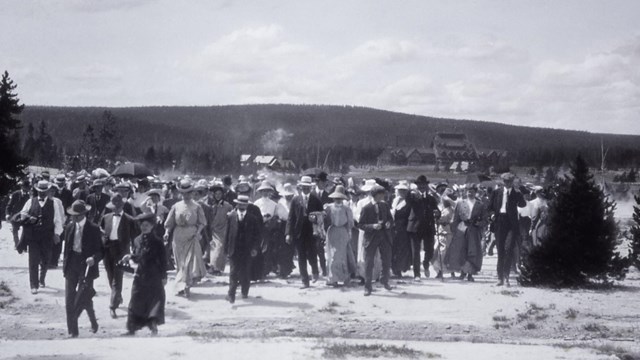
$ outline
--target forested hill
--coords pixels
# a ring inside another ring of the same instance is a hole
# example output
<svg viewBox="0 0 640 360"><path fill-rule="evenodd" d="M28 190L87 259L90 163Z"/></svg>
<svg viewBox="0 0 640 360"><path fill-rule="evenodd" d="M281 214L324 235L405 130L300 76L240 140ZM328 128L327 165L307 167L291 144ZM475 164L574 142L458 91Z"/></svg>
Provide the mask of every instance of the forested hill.
<svg viewBox="0 0 640 360"><path fill-rule="evenodd" d="M55 142L69 153L77 151L87 124L99 120L106 109L116 117L123 134L123 153L133 158L141 157L150 146L192 150L210 149L221 154L235 155L244 152L264 151L261 139L268 130L281 129L293 135L284 143L284 153L311 151L318 148L348 148L352 151L378 152L387 145L414 146L429 146L436 132L464 132L480 148L503 149L509 151L515 161L524 165L561 163L573 158L578 151L595 162L600 156L601 140L609 151L607 159L617 166L637 166L640 162L640 135L593 134L588 132L516 126L490 122L436 118L352 106L296 105L234 105L205 107L174 107L94 108L27 106L21 116L26 128L30 122L36 127L44 119ZM352 156L355 162L369 160L378 155Z"/></svg>

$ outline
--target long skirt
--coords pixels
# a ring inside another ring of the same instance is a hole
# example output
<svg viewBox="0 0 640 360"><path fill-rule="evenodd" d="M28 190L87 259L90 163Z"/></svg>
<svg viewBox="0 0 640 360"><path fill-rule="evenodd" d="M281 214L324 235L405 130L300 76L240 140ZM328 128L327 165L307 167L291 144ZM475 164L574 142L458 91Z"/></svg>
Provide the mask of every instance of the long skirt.
<svg viewBox="0 0 640 360"><path fill-rule="evenodd" d="M165 291L161 278L147 279L142 279L136 276L133 282L130 301L128 311L127 328L131 331L135 331L150 325L151 321L155 321L158 326L165 323Z"/></svg>
<svg viewBox="0 0 640 360"><path fill-rule="evenodd" d="M406 230L401 230L394 231L394 240L392 248L392 264L391 269L394 274L401 274L401 273L409 270L412 264L412 254L411 241Z"/></svg>
<svg viewBox="0 0 640 360"><path fill-rule="evenodd" d="M447 273L452 271L445 265L445 260L447 256L448 249L450 248L453 237L449 230L448 232L436 236L436 242L435 244L436 248L431 263L435 271L440 272Z"/></svg>
<svg viewBox="0 0 640 360"><path fill-rule="evenodd" d="M191 286L206 276L206 268L203 261L203 255L198 236L194 239L194 231L195 227L176 227L173 236L173 249L177 272L175 280L175 290L179 292Z"/></svg>
<svg viewBox="0 0 640 360"><path fill-rule="evenodd" d="M212 235L212 239L210 243L210 256L209 263L211 267L215 270L222 272L225 270L226 261L226 257L224 249L224 241L222 237L218 234L214 232Z"/></svg>
<svg viewBox="0 0 640 360"><path fill-rule="evenodd" d="M482 251L482 229L472 226L464 230L456 229L449 248L445 257L445 265L448 267L449 271L462 272L469 274L475 274L481 270L483 258Z"/></svg>
<svg viewBox="0 0 640 360"><path fill-rule="evenodd" d="M355 270L355 259L350 245L351 235L350 231L345 227L330 226L327 232L327 237L325 247L326 263L327 269L328 283L346 282L350 282L350 276Z"/></svg>

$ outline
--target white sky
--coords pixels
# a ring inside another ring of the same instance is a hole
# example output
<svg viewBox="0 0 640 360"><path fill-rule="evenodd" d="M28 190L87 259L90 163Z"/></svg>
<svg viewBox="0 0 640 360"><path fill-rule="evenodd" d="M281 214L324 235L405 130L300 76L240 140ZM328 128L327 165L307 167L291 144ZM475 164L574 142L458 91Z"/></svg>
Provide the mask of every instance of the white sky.
<svg viewBox="0 0 640 360"><path fill-rule="evenodd" d="M19 98L28 105L111 106L174 105L213 105L259 103L289 103L357 105L423 115L493 121L514 124L640 135L640 1L596 0L488 0L476 1L342 0L338 1L270 0L239 1L111 0L0 0L0 70L7 70L18 85Z"/></svg>

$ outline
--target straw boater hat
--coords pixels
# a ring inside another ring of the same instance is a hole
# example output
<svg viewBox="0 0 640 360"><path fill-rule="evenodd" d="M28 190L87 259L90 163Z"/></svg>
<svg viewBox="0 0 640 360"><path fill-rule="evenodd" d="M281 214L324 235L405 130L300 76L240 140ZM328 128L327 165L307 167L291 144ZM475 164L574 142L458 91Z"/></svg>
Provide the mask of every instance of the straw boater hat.
<svg viewBox="0 0 640 360"><path fill-rule="evenodd" d="M35 189L39 192L45 192L51 189L52 185L49 181L45 180L41 180L36 184Z"/></svg>
<svg viewBox="0 0 640 360"><path fill-rule="evenodd" d="M77 200L72 203L71 207L68 208L67 211L70 215L81 215L85 214L89 211L91 210L91 206L86 204L83 200Z"/></svg>
<svg viewBox="0 0 640 360"><path fill-rule="evenodd" d="M298 181L298 186L306 186L310 187L314 185L310 176L302 176L299 182Z"/></svg>
<svg viewBox="0 0 640 360"><path fill-rule="evenodd" d="M260 187L258 187L257 191L264 191L262 190L274 191L273 187L269 184L269 182L265 180L261 183Z"/></svg>
<svg viewBox="0 0 640 360"><path fill-rule="evenodd" d="M366 180L364 185L361 188L362 191L367 192L372 190L374 186L378 186L375 180L376 179L368 179L370 180Z"/></svg>
<svg viewBox="0 0 640 360"><path fill-rule="evenodd" d="M185 193L190 192L194 190L194 186L193 182L187 179L182 179L177 185L177 190L182 193Z"/></svg>
<svg viewBox="0 0 640 360"><path fill-rule="evenodd" d="M238 195L238 196L234 201L234 203L239 204L249 204L249 197L245 195Z"/></svg>
<svg viewBox="0 0 640 360"><path fill-rule="evenodd" d="M334 199L340 199L347 200L348 198L345 193L345 189L343 185L337 185L334 191L334 192L329 195L329 198Z"/></svg>
<svg viewBox="0 0 640 360"><path fill-rule="evenodd" d="M59 184L62 184L66 182L66 178L65 174L61 173L56 175L55 182Z"/></svg>

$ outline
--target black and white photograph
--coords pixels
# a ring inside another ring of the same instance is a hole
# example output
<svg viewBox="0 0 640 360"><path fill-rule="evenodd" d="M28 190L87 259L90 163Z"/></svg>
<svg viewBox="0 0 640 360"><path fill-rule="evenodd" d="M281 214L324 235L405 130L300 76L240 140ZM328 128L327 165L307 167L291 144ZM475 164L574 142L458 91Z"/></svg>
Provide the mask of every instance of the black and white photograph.
<svg viewBox="0 0 640 360"><path fill-rule="evenodd" d="M309 359L640 360L640 2L633 0L327 0L0 0L0 360L37 359Z"/></svg>

